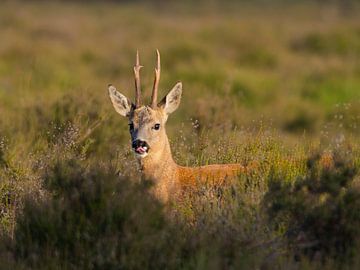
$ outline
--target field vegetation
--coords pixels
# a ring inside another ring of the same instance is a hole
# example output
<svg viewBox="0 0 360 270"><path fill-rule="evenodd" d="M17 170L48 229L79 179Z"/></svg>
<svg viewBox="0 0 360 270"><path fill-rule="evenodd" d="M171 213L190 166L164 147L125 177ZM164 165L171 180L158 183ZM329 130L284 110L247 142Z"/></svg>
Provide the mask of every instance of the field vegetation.
<svg viewBox="0 0 360 270"><path fill-rule="evenodd" d="M0 11L0 268L8 269L360 269L360 189L359 180L360 158L360 9L355 1L349 10L333 2L265 3L221 3L211 0L208 4L148 2L123 3L109 2L74 3L70 1L50 2L4 1ZM132 67L137 48L141 55L143 95L150 101L156 47L162 54L162 75L159 94L164 96L178 80L183 82L183 98L179 109L169 119L167 129L175 160L182 165L193 166L216 163L257 164L256 169L222 188L207 186L185 195L183 199L164 206L148 193L151 183L141 181L130 146L127 122L115 113L107 95L107 86L110 82L130 98L134 96Z"/></svg>

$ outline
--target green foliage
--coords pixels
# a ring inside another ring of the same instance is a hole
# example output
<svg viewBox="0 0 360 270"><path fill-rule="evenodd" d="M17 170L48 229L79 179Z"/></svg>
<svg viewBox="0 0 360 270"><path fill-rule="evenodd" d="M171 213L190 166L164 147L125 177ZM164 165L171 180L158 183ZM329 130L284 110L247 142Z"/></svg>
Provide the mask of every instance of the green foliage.
<svg viewBox="0 0 360 270"><path fill-rule="evenodd" d="M231 94L233 95L240 100L241 103L248 106L254 106L257 100L257 98L255 95L254 91L248 87L243 83L241 81L237 81L235 80L232 85L231 90Z"/></svg>
<svg viewBox="0 0 360 270"><path fill-rule="evenodd" d="M252 48L247 52L242 52L240 56L239 57L238 62L240 65L244 65L243 64L255 67L273 68L277 66L277 61L276 56L269 52L260 48Z"/></svg>
<svg viewBox="0 0 360 270"><path fill-rule="evenodd" d="M348 55L346 54L355 55L360 55L360 35L354 35L348 33L348 32L343 30L344 31L326 33L322 34L318 33L309 33L302 39L296 41L291 45L295 50L309 52L317 54L329 54Z"/></svg>
<svg viewBox="0 0 360 270"><path fill-rule="evenodd" d="M45 184L52 195L48 200L37 203L29 199L25 203L23 214L19 219L11 249L14 255L14 260L25 266L40 269L47 269L55 266L60 269L67 268L84 268L111 269L124 267L133 269L156 268L153 263L159 267L166 262L166 257L161 255L160 251L165 243L156 239L163 239L164 220L161 216L161 208L159 203L143 192L144 188L138 185L132 186L128 180L119 178L112 173L105 173L100 169L88 168L84 169L76 160L70 160L62 164L61 162L54 164L54 167L44 179Z"/></svg>
<svg viewBox="0 0 360 270"><path fill-rule="evenodd" d="M333 109L336 104L346 103L354 100L358 100L360 97L359 91L358 93L359 86L356 81L353 81L350 77L345 80L339 79L337 75L332 73L328 74L317 74L315 73L308 77L304 82L302 93L305 98L317 103L321 103L324 109Z"/></svg>
<svg viewBox="0 0 360 270"><path fill-rule="evenodd" d="M308 160L308 174L293 183L286 183L279 179L272 179L264 204L267 205L270 218L279 229L285 227L290 247L299 255L305 255L312 259L326 261L332 258L339 263L350 263L356 256L359 243L358 239L360 224L360 189L356 186L358 169L348 157L341 157L336 154L331 164L322 165L319 155Z"/></svg>
<svg viewBox="0 0 360 270"><path fill-rule="evenodd" d="M25 202L22 214L18 219L13 241L8 239L3 246L7 253L6 265L14 264L18 268L55 269L89 269L116 269L120 268L131 269L181 269L204 269L245 265L249 268L259 266L262 262L258 255L265 259L266 251L256 247L248 247L260 241L260 234L266 237L260 226L252 227L253 222L259 222L253 210L245 205L239 194L235 197L226 191L222 202L215 199L209 204L210 197L198 194L189 200L194 203L195 223L189 227L188 221L180 216L169 219L164 217L164 208L149 194L149 185L135 184L127 179L116 176L113 170L95 167L84 167L79 161L71 160L56 162L44 178L45 185L50 193L49 198L39 201L28 198ZM244 223L243 217L250 219ZM236 232L237 238L233 237Z"/></svg>
<svg viewBox="0 0 360 270"><path fill-rule="evenodd" d="M295 108L294 112L289 112L289 113L286 118L288 119L284 124L284 129L289 132L296 133L300 134L305 132L312 133L314 132L316 127L317 121L317 115L310 111L305 109L306 108Z"/></svg>

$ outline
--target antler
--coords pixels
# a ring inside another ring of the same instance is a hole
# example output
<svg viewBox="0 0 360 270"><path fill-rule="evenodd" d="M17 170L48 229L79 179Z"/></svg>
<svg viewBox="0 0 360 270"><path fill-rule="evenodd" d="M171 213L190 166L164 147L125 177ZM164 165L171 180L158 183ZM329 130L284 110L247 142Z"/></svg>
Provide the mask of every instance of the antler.
<svg viewBox="0 0 360 270"><path fill-rule="evenodd" d="M140 65L139 60L139 53L137 49L136 58L136 63L134 67L135 83L135 106L137 109L140 105L141 99L141 93L140 76L140 70L143 66Z"/></svg>
<svg viewBox="0 0 360 270"><path fill-rule="evenodd" d="M157 56L157 65L155 68L155 76L153 88L151 100L151 106L154 110L155 107L156 109L157 103L158 87L160 79L160 55L159 50L156 50Z"/></svg>

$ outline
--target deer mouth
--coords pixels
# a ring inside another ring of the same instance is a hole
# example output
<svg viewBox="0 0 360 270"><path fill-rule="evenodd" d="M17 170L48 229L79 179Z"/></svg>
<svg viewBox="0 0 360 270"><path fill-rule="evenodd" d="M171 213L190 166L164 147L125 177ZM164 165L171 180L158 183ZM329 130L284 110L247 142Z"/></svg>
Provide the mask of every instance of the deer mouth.
<svg viewBox="0 0 360 270"><path fill-rule="evenodd" d="M137 140L133 142L132 147L134 151L137 155L144 156L146 156L150 148L148 144L145 141Z"/></svg>
<svg viewBox="0 0 360 270"><path fill-rule="evenodd" d="M149 149L148 147L144 146L145 147L139 146L141 147L138 147L134 149L135 153L140 154L138 155L142 155L148 153Z"/></svg>

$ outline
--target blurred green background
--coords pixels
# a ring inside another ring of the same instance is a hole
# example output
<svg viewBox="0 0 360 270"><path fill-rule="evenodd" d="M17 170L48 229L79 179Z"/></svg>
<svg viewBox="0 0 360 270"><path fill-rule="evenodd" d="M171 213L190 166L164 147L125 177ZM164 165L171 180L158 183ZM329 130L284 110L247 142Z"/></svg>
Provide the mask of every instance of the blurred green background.
<svg viewBox="0 0 360 270"><path fill-rule="evenodd" d="M127 125L124 120L114 120L115 115L109 105L106 89L107 83L112 83L128 97L134 97L132 67L136 50L140 51L141 61L145 67L142 71L143 94L149 98L152 81L156 47L160 50L162 57L161 95L165 95L178 79L184 83L184 99L179 111L171 117L170 129L183 121L188 126L190 118L198 120L201 126L227 130L237 127L248 128L261 121L289 136L306 133L310 136L317 136L332 126L338 132L338 123L340 118L344 132L358 133L359 119L360 29L356 2L348 9L336 2L325 2L281 1L268 3L262 2L187 2L183 3L162 1L110 2L93 1L85 4L70 1L56 2L10 2L2 4L0 20L1 40L0 90L1 100L1 126L6 135L31 132L49 128L49 123L55 120L62 122L70 120L76 115L83 115L92 120L107 115L119 125L112 133L120 132ZM105 129L111 122L104 122Z"/></svg>

